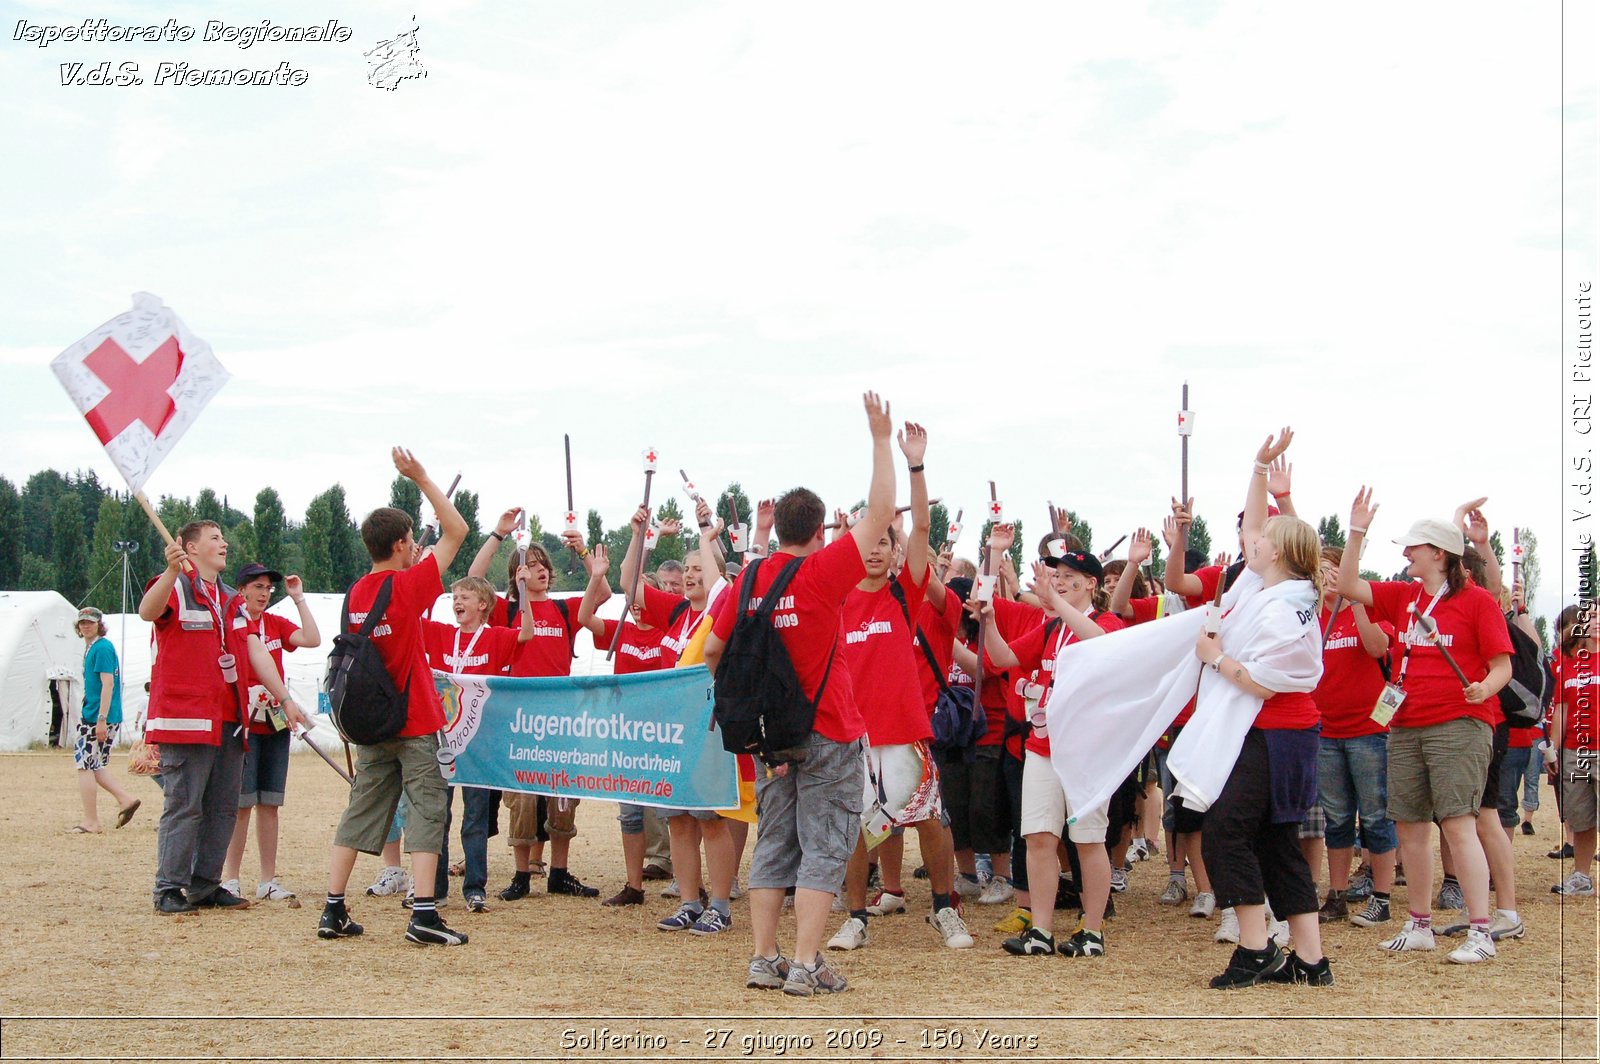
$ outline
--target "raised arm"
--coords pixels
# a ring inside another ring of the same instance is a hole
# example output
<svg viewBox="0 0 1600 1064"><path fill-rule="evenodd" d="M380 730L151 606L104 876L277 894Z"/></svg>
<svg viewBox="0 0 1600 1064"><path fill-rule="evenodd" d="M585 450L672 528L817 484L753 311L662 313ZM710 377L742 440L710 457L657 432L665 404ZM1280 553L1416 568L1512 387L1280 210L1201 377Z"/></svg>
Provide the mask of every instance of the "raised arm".
<svg viewBox="0 0 1600 1064"><path fill-rule="evenodd" d="M872 476L865 511L859 521L849 531L863 560L873 551L894 519L895 474L890 446L893 430L889 404L882 401L876 393L868 392L863 398L872 440Z"/></svg>
<svg viewBox="0 0 1600 1064"><path fill-rule="evenodd" d="M1363 606L1370 606L1374 603L1371 584L1360 576L1361 546L1379 507L1372 500L1372 490L1363 485L1352 504L1346 544L1342 553L1336 592L1348 600Z"/></svg>
<svg viewBox="0 0 1600 1064"><path fill-rule="evenodd" d="M410 451L395 446L390 453L398 473L414 482L432 507L440 522L439 540L432 548L441 574L448 570L468 533L468 525L445 492L431 479L422 465Z"/></svg>
<svg viewBox="0 0 1600 1064"><path fill-rule="evenodd" d="M1109 607L1110 611L1125 620L1133 621L1133 612L1131 605L1132 591L1141 566L1151 557L1152 538L1148 529L1140 528L1131 535L1127 558L1127 567L1111 598Z"/></svg>
<svg viewBox="0 0 1600 1064"><path fill-rule="evenodd" d="M636 552L640 539L644 535L650 516L648 508L641 504L630 518L630 539L621 562L620 581L625 593L627 589L637 587L639 561L642 557L642 551Z"/></svg>
<svg viewBox="0 0 1600 1064"><path fill-rule="evenodd" d="M166 610L172 592L187 554L177 541L167 544L165 551L166 568L145 592L139 603L138 614L142 620L153 622L159 619Z"/></svg>
<svg viewBox="0 0 1600 1064"><path fill-rule="evenodd" d="M1268 482L1275 462L1286 451L1293 439L1293 431L1285 425L1276 437L1269 435L1256 454L1253 474L1249 483L1241 528L1244 540L1249 542L1260 533L1267 519Z"/></svg>
<svg viewBox="0 0 1600 1064"><path fill-rule="evenodd" d="M494 557L505 538L518 527L523 514L522 507L513 507L503 512L498 519L494 528L486 537L469 568L468 576L487 577Z"/></svg>
<svg viewBox="0 0 1600 1064"><path fill-rule="evenodd" d="M1474 506L1467 513L1463 531L1467 541L1471 542L1478 553L1484 560L1485 572L1485 589L1498 599L1503 587L1501 568L1490 544L1490 536L1487 521L1480 508Z"/></svg>
<svg viewBox="0 0 1600 1064"><path fill-rule="evenodd" d="M1270 495L1281 513L1288 516L1298 516L1291 497L1292 464L1280 455L1270 463L1267 481L1267 487Z"/></svg>
<svg viewBox="0 0 1600 1064"><path fill-rule="evenodd" d="M1196 598L1204 595L1204 586L1198 578L1186 571L1186 551L1188 530L1192 523L1193 503L1192 497L1182 504L1175 498L1171 502L1173 528L1178 532L1177 541L1169 541L1169 556L1163 581L1168 591L1187 598Z"/></svg>
<svg viewBox="0 0 1600 1064"><path fill-rule="evenodd" d="M303 582L299 576L291 574L285 578L285 590L296 607L300 623L298 630L291 634L289 641L293 646L301 648L314 648L319 646L321 642L320 632L303 592Z"/></svg>
<svg viewBox="0 0 1600 1064"><path fill-rule="evenodd" d="M898 436L899 446L907 461L910 487L911 527L907 538L906 567L913 582L920 585L923 581L929 569L929 534L931 527L929 500L924 465L927 442L926 430L919 424L907 422Z"/></svg>
<svg viewBox="0 0 1600 1064"><path fill-rule="evenodd" d="M1376 623L1371 620L1365 606L1355 601L1352 605L1352 615L1356 623L1359 637L1363 650L1375 659L1382 659L1389 651L1389 638Z"/></svg>
<svg viewBox="0 0 1600 1064"><path fill-rule="evenodd" d="M1017 667L1020 662L1003 637L995 620L993 604L980 602L974 597L967 602L967 609L977 619L988 622L980 624L984 634L983 650L998 669L1004 670Z"/></svg>
<svg viewBox="0 0 1600 1064"><path fill-rule="evenodd" d="M769 553L771 536L775 520L775 499L761 499L755 508L754 531L747 554L757 557L764 557Z"/></svg>
<svg viewBox="0 0 1600 1064"><path fill-rule="evenodd" d="M598 608L611 598L612 590L609 584L609 556L603 543L596 545L584 560L590 578L578 609L577 623L599 637L603 635L603 621L596 627Z"/></svg>

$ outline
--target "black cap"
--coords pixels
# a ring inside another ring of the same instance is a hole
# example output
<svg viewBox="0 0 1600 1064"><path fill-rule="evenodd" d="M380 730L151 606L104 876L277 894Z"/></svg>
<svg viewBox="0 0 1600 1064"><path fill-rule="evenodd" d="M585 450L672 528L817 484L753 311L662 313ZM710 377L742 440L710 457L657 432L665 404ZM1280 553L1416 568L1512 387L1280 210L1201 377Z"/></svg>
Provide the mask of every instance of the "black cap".
<svg viewBox="0 0 1600 1064"><path fill-rule="evenodd" d="M1048 557L1043 560L1051 567L1066 567L1102 581L1104 577L1103 567L1098 559L1094 555L1081 551L1065 551L1058 557Z"/></svg>
<svg viewBox="0 0 1600 1064"><path fill-rule="evenodd" d="M964 603L969 599L972 591L973 581L966 577L956 577L948 580L945 584L947 590L953 593Z"/></svg>
<svg viewBox="0 0 1600 1064"><path fill-rule="evenodd" d="M276 571L272 570L260 563L252 562L245 565L237 572L234 582L236 587L242 587L249 582L262 576L267 576L275 584L282 581L283 575Z"/></svg>

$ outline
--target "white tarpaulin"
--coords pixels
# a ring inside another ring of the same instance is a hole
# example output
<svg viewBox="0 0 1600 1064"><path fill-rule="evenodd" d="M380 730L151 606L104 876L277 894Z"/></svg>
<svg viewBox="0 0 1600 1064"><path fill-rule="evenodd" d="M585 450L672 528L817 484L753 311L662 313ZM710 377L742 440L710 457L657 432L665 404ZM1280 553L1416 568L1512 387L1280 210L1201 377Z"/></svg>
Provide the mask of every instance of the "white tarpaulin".
<svg viewBox="0 0 1600 1064"><path fill-rule="evenodd" d="M83 697L82 668L84 645L74 632L77 610L55 591L36 592L0 592L0 750L13 751L46 740L52 718L51 682L58 679L69 743Z"/></svg>

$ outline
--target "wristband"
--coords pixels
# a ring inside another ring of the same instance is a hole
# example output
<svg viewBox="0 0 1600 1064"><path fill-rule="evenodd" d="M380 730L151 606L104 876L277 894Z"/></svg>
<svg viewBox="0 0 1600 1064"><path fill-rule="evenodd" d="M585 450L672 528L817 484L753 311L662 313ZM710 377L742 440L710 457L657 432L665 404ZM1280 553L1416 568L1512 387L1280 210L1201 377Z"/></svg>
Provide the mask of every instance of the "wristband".
<svg viewBox="0 0 1600 1064"><path fill-rule="evenodd" d="M493 530L488 534L496 540L503 542L506 537L504 534L498 532L498 530Z"/></svg>
<svg viewBox="0 0 1600 1064"><path fill-rule="evenodd" d="M1366 534L1368 530L1367 528L1360 528L1352 526L1348 531L1351 534Z"/></svg>
<svg viewBox="0 0 1600 1064"><path fill-rule="evenodd" d="M1270 493L1274 499L1281 500L1290 496L1291 492L1287 491L1282 493L1275 493L1277 492Z"/></svg>
<svg viewBox="0 0 1600 1064"><path fill-rule="evenodd" d="M1207 663L1214 672L1220 673L1220 663L1226 655L1219 655L1219 657L1211 662Z"/></svg>
<svg viewBox="0 0 1600 1064"><path fill-rule="evenodd" d="M580 547L577 553L580 559L586 559L591 553L587 547Z"/></svg>
<svg viewBox="0 0 1600 1064"><path fill-rule="evenodd" d="M918 465L908 466L908 473L914 474L923 472L925 468L924 464L916 464Z"/></svg>
<svg viewBox="0 0 1600 1064"><path fill-rule="evenodd" d="M1257 461L1253 461L1254 472L1258 475L1267 475L1270 471L1270 465Z"/></svg>

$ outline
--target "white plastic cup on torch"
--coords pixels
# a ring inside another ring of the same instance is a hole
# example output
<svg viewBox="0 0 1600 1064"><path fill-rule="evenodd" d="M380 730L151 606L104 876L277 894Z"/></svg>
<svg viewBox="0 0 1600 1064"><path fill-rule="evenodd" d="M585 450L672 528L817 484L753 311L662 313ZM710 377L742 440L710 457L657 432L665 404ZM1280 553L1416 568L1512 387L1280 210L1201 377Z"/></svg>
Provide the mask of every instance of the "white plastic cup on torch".
<svg viewBox="0 0 1600 1064"><path fill-rule="evenodd" d="M578 516L575 510L569 510L564 513L564 530L570 532L581 532L578 522Z"/></svg>
<svg viewBox="0 0 1600 1064"><path fill-rule="evenodd" d="M984 603L992 602L998 584L998 574L979 574L974 595L977 601Z"/></svg>
<svg viewBox="0 0 1600 1064"><path fill-rule="evenodd" d="M727 529L733 552L738 553L744 553L748 546L747 539L748 531L747 527L740 524L734 524Z"/></svg>
<svg viewBox="0 0 1600 1064"><path fill-rule="evenodd" d="M654 447L649 447L642 452L643 466L643 472L656 472L659 455L657 451Z"/></svg>

